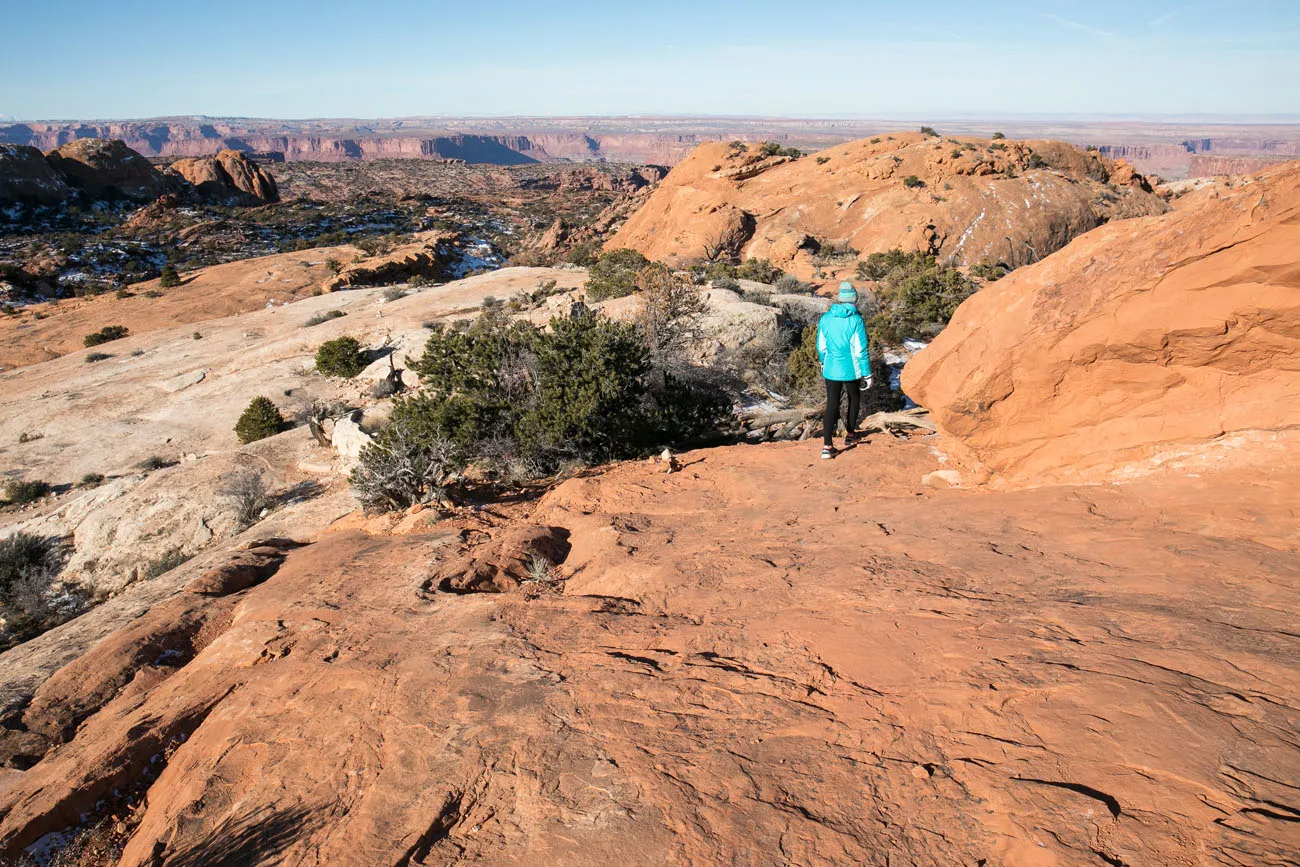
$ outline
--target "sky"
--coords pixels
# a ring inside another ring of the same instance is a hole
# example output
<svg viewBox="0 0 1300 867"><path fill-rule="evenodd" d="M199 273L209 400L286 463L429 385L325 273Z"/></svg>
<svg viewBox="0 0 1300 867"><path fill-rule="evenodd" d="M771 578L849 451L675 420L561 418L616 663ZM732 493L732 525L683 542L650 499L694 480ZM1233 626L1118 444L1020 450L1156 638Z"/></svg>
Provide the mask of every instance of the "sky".
<svg viewBox="0 0 1300 867"><path fill-rule="evenodd" d="M636 5L607 0L450 3L425 0L314 0L160 4L123 0L66 0L56 3L13 2L0 11L0 114L21 120L133 118L188 115L294 118L318 117L660 115L899 117L1134 115L1215 115L1238 119L1300 113L1300 0L1098 0L1088 3L1059 0L824 0L817 4L747 0L743 3L671 0Z"/></svg>

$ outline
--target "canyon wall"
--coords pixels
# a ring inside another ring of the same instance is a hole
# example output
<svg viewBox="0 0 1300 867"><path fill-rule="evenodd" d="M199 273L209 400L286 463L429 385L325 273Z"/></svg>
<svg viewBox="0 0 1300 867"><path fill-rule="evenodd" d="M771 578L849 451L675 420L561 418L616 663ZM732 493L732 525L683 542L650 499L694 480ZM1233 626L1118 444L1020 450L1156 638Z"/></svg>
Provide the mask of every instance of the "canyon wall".
<svg viewBox="0 0 1300 867"><path fill-rule="evenodd" d="M277 134L228 124L106 122L102 123L25 123L0 126L0 142L31 146L47 151L84 138L117 139L147 157L179 156L184 157L208 156L227 149L253 154L282 153L286 160L333 162L393 158L460 159L473 163L509 165L539 162L606 160L620 162L674 164L704 139L695 135L545 133L524 135L428 134L379 133L365 128L348 129L317 133L310 128Z"/></svg>

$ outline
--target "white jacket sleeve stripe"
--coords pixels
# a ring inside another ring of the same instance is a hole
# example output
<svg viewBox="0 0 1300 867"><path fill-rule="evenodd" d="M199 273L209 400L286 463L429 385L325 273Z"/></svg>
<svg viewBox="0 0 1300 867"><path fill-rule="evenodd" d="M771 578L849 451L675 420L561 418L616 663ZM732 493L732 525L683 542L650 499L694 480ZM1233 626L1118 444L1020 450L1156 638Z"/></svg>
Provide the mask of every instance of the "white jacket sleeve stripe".
<svg viewBox="0 0 1300 867"><path fill-rule="evenodd" d="M862 343L859 333L855 330L850 339L850 353L852 360L856 377L860 379L868 375L863 369L863 359L865 355L865 348Z"/></svg>

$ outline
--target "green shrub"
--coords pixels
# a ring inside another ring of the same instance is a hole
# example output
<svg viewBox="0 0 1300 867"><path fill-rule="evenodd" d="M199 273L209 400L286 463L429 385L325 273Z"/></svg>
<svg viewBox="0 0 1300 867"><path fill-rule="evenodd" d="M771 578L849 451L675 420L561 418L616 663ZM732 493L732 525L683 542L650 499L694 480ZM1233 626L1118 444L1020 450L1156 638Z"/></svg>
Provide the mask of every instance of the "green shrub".
<svg viewBox="0 0 1300 867"><path fill-rule="evenodd" d="M812 294L814 290L810 284L800 280L795 276L787 274L783 274L775 283L774 288L777 293L784 294Z"/></svg>
<svg viewBox="0 0 1300 867"><path fill-rule="evenodd" d="M601 243L593 240L579 243L569 250L564 258L566 262L583 267L590 267L596 264L601 255Z"/></svg>
<svg viewBox="0 0 1300 867"><path fill-rule="evenodd" d="M933 255L920 252L908 253L898 249L874 254L858 264L857 278L879 282L875 294L880 305L879 312L868 321L873 343L895 344L903 339L931 339L946 326L957 306L977 289L972 280L957 269L939 265Z"/></svg>
<svg viewBox="0 0 1300 867"><path fill-rule="evenodd" d="M1005 265L999 262L981 262L971 267L970 272L972 276L982 279L988 282L993 282L1005 276L1012 270Z"/></svg>
<svg viewBox="0 0 1300 867"><path fill-rule="evenodd" d="M928 137L939 137L940 135L933 127L927 126L921 126L919 132Z"/></svg>
<svg viewBox="0 0 1300 867"><path fill-rule="evenodd" d="M12 505L24 505L40 499L47 495L51 490L51 485L44 481L36 480L30 481L11 479L6 482L4 490L5 500Z"/></svg>
<svg viewBox="0 0 1300 867"><path fill-rule="evenodd" d="M89 352L83 359L84 363L93 363L106 360L112 357L110 354L99 352Z"/></svg>
<svg viewBox="0 0 1300 867"><path fill-rule="evenodd" d="M711 281L714 288L727 290L735 292L741 292L743 287L734 279L730 277L721 277Z"/></svg>
<svg viewBox="0 0 1300 867"><path fill-rule="evenodd" d="M136 466L141 469L147 471L155 471L165 468L170 465L167 460L157 455L153 455L139 462Z"/></svg>
<svg viewBox="0 0 1300 867"><path fill-rule="evenodd" d="M736 265L728 262L711 262L704 267L703 273L705 280L716 281L722 279L735 279L738 275L738 269Z"/></svg>
<svg viewBox="0 0 1300 867"><path fill-rule="evenodd" d="M634 324L616 323L591 313L553 319L545 329L513 320L500 312L488 312L463 330L438 328L429 338L422 356L411 363L425 387L413 396L396 399L390 424L375 441L376 448L364 450L354 485L371 508L395 508L416 498L437 496L446 479L468 460L486 457L509 460L544 475L571 461L599 461L648 453L652 448L717 430L726 420L731 402L721 391L684 370L672 376L655 369L648 337ZM410 476L424 480L410 488L397 483L394 468L409 465L426 468ZM668 269L661 265L645 269L657 275ZM437 478L420 474L433 467Z"/></svg>
<svg viewBox="0 0 1300 867"><path fill-rule="evenodd" d="M79 483L81 487L96 487L102 484L105 480L105 476L101 473L86 473L81 479Z"/></svg>
<svg viewBox="0 0 1300 867"><path fill-rule="evenodd" d="M180 276L175 266L171 264L163 265L159 281L159 287L164 289L178 287L181 283Z"/></svg>
<svg viewBox="0 0 1300 867"><path fill-rule="evenodd" d="M238 419L234 429L241 443L246 444L275 435L283 429L285 422L279 410L269 398L260 396L253 399Z"/></svg>
<svg viewBox="0 0 1300 867"><path fill-rule="evenodd" d="M601 259L601 242L597 240L584 240L584 242L573 244L573 248L564 254L564 261L572 265L577 265L581 268L589 268Z"/></svg>
<svg viewBox="0 0 1300 867"><path fill-rule="evenodd" d="M915 175L910 175L903 178L903 183L906 188L920 188L926 186L925 182Z"/></svg>
<svg viewBox="0 0 1300 867"><path fill-rule="evenodd" d="M115 297L119 300L126 299L132 297L132 295L126 288L120 288L115 293Z"/></svg>
<svg viewBox="0 0 1300 867"><path fill-rule="evenodd" d="M315 314L306 321L303 327L312 327L334 319L341 318L347 315L344 311L336 309Z"/></svg>
<svg viewBox="0 0 1300 867"><path fill-rule="evenodd" d="M1048 161L1039 154L1035 152L1030 154L1026 162L1026 167L1031 170L1047 168L1049 165Z"/></svg>
<svg viewBox="0 0 1300 867"><path fill-rule="evenodd" d="M427 414L429 403L425 400L403 401L399 399L390 420L362 450L350 478L355 495L368 512L378 512L399 509L445 497L448 484L465 466L464 454Z"/></svg>
<svg viewBox="0 0 1300 867"><path fill-rule="evenodd" d="M734 276L738 279L743 279L772 285L785 275L784 271L766 259L753 258L751 257L737 267Z"/></svg>
<svg viewBox="0 0 1300 867"><path fill-rule="evenodd" d="M57 545L53 540L21 531L0 539L0 597L7 596L15 584L35 571L54 566L57 555Z"/></svg>
<svg viewBox="0 0 1300 867"><path fill-rule="evenodd" d="M788 357L787 365L791 386L798 393L806 394L814 391L822 377L822 367L817 352L817 339L818 325L814 323L804 327L799 345Z"/></svg>
<svg viewBox="0 0 1300 867"><path fill-rule="evenodd" d="M366 367L365 357L358 340L349 336L344 336L323 343L316 352L315 361L317 371L324 375L345 378L353 378Z"/></svg>
<svg viewBox="0 0 1300 867"><path fill-rule="evenodd" d="M340 273L343 267L339 260L333 258L329 258L324 263L327 270L336 275Z"/></svg>
<svg viewBox="0 0 1300 867"><path fill-rule="evenodd" d="M996 141L1003 140L1007 137L1003 133L999 131L1000 132L993 132L992 139Z"/></svg>
<svg viewBox="0 0 1300 867"><path fill-rule="evenodd" d="M765 141L760 146L760 152L765 155L772 156L779 154L783 148L779 143L771 141Z"/></svg>
<svg viewBox="0 0 1300 867"><path fill-rule="evenodd" d="M589 278L585 285L588 300L594 302L631 295L636 289L636 275L651 262L637 251L626 249L616 249L601 254L596 262L589 268Z"/></svg>
<svg viewBox="0 0 1300 867"><path fill-rule="evenodd" d="M823 165L831 160L830 158L825 156L818 156L816 159L816 165Z"/></svg>
<svg viewBox="0 0 1300 867"><path fill-rule="evenodd" d="M166 551L157 558L146 564L141 573L146 580L158 577L187 562L193 557L183 552L181 548L175 547Z"/></svg>
<svg viewBox="0 0 1300 867"><path fill-rule="evenodd" d="M112 341L124 338L129 335L129 330L126 326L118 325L105 326L98 331L87 335L83 338L83 345L86 347L94 347Z"/></svg>

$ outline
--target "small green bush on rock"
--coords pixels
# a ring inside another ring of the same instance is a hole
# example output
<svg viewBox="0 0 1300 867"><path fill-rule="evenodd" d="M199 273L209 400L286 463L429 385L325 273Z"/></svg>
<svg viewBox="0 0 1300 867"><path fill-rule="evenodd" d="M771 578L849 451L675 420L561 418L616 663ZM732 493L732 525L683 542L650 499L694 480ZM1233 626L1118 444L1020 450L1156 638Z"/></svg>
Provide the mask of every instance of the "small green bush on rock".
<svg viewBox="0 0 1300 867"><path fill-rule="evenodd" d="M171 264L163 265L159 282L159 287L164 289L169 288L173 288L181 285L181 280L178 272L175 266Z"/></svg>
<svg viewBox="0 0 1300 867"><path fill-rule="evenodd" d="M83 339L83 345L86 347L94 347L112 341L124 338L129 335L129 330L126 326L118 325L110 325L102 328L97 332L86 335Z"/></svg>
<svg viewBox="0 0 1300 867"><path fill-rule="evenodd" d="M636 278L638 273L651 262L637 251L628 249L616 249L601 254L596 262L589 268L589 278L585 286L588 300L594 302L631 295L636 289Z"/></svg>
<svg viewBox="0 0 1300 867"><path fill-rule="evenodd" d="M318 348L315 358L316 370L324 375L345 378L353 378L366 367L366 361L359 342L354 337L344 336L324 343Z"/></svg>
<svg viewBox="0 0 1300 867"><path fill-rule="evenodd" d="M10 480L5 483L4 494L5 500L11 505L24 505L35 501L47 495L51 490L51 485L45 481L35 480L31 481L19 480Z"/></svg>
<svg viewBox="0 0 1300 867"><path fill-rule="evenodd" d="M260 396L253 399L238 419L234 429L241 443L246 444L275 435L283 429L285 422L279 410L269 398Z"/></svg>

